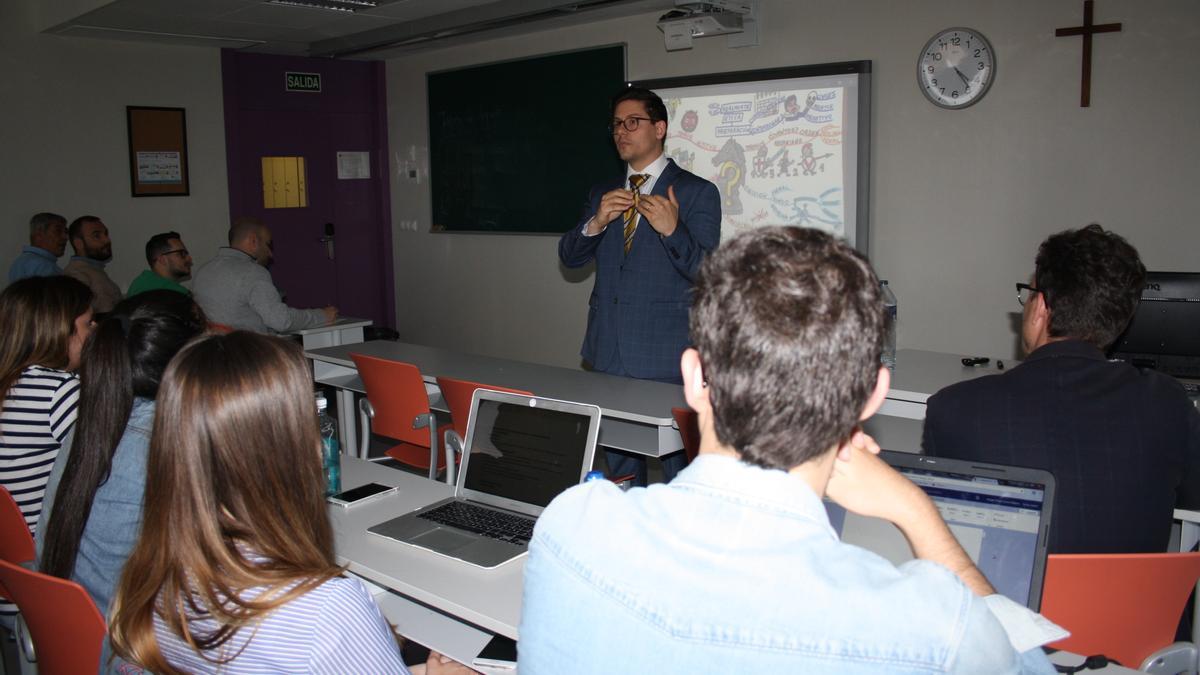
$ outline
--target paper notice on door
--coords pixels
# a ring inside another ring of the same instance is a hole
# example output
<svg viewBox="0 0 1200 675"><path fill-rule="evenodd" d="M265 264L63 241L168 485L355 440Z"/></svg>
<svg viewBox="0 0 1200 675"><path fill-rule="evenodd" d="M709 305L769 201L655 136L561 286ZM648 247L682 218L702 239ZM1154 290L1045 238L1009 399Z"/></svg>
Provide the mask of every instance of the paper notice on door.
<svg viewBox="0 0 1200 675"><path fill-rule="evenodd" d="M180 152L146 152L140 151L136 153L138 182L162 184L182 183L182 165Z"/></svg>
<svg viewBox="0 0 1200 675"><path fill-rule="evenodd" d="M370 153L366 151L359 152L355 151L339 151L337 154L338 180L357 179L367 179L371 178L370 165Z"/></svg>

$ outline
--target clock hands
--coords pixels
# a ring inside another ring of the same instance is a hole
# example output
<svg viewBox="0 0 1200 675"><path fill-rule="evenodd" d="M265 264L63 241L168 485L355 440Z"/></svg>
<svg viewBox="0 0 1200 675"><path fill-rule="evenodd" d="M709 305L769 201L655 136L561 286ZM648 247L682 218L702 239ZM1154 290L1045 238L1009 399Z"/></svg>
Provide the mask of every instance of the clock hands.
<svg viewBox="0 0 1200 675"><path fill-rule="evenodd" d="M970 86L970 82L968 78L959 70L957 66L952 66L953 70L958 74L963 81L965 85Z"/></svg>

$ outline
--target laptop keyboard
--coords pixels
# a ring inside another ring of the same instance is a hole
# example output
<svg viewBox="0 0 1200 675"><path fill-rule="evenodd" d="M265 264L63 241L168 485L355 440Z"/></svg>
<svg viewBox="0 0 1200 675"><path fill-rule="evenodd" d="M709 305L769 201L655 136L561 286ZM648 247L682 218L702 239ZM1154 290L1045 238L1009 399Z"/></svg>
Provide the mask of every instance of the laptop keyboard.
<svg viewBox="0 0 1200 675"><path fill-rule="evenodd" d="M533 518L477 506L466 502L454 501L421 514L417 516L443 525L451 526L498 540L520 545L529 544L535 522Z"/></svg>

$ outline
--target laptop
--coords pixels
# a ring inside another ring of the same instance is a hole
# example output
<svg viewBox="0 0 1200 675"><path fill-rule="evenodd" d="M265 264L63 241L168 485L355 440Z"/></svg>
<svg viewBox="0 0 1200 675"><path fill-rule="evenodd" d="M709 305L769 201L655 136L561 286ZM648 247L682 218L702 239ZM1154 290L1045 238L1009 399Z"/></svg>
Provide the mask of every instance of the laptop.
<svg viewBox="0 0 1200 675"><path fill-rule="evenodd" d="M592 466L599 432L600 409L596 406L480 389L473 394L462 458L454 496L369 528L367 532L485 568L495 568L526 553L535 520L556 495L582 481Z"/></svg>
<svg viewBox="0 0 1200 675"><path fill-rule="evenodd" d="M931 497L951 530L975 564L998 592L1035 611L1039 611L1055 492L1055 481L1049 471L885 451L880 454L887 463L918 485ZM913 559L912 551L901 533L891 522L850 513L827 499L825 503L831 523L843 541L870 550L896 564Z"/></svg>

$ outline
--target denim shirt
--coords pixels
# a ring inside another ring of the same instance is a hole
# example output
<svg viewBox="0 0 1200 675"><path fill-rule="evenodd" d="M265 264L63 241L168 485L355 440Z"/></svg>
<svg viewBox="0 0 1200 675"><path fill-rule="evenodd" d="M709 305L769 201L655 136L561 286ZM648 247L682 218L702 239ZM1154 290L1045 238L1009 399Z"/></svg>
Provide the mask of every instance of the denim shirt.
<svg viewBox="0 0 1200 675"><path fill-rule="evenodd" d="M1055 672L1039 649L1019 655L985 600L975 595L950 571L932 562L915 560L898 567L871 552L839 542L820 499L802 480L781 471L764 470L725 456L701 455L671 483L623 493L608 481L596 481L572 488L555 499L538 521L526 565L518 667L522 675L576 674L626 672L685 673L773 672L903 673L984 673Z"/></svg>

